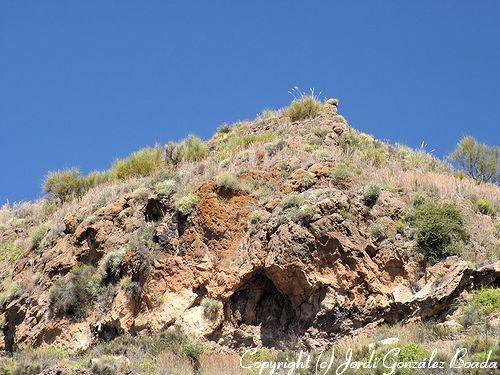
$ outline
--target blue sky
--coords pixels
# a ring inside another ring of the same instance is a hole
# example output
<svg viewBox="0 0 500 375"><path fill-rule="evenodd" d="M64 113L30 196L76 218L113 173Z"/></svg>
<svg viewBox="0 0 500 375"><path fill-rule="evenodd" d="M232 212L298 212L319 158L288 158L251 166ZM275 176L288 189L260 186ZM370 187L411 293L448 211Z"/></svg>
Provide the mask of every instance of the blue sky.
<svg viewBox="0 0 500 375"><path fill-rule="evenodd" d="M254 117L261 109L284 107L290 102L289 89L296 85L304 89L313 87L328 97L340 97L340 111L354 127L382 139L418 147L423 140L441 157L449 153L462 135L468 133L489 144L499 144L500 104L500 1L320 1L70 1L17 1L3 0L0 6L0 202L35 199L41 195L41 184L47 171L76 166L84 172L108 168L113 160L147 145L181 139L191 132L205 138L209 137L221 123Z"/></svg>

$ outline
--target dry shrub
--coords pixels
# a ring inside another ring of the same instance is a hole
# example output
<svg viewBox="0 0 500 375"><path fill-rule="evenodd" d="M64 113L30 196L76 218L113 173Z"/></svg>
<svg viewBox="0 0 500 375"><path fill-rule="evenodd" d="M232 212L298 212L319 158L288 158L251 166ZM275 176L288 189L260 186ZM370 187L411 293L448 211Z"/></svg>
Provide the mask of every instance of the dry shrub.
<svg viewBox="0 0 500 375"><path fill-rule="evenodd" d="M188 358L182 357L175 354L170 351L163 351L156 357L156 361L158 374L183 375L190 375L195 374L194 369L191 362Z"/></svg>
<svg viewBox="0 0 500 375"><path fill-rule="evenodd" d="M243 370L240 366L240 360L239 356L235 354L225 353L208 353L201 356L200 361L200 375L233 375L244 374Z"/></svg>

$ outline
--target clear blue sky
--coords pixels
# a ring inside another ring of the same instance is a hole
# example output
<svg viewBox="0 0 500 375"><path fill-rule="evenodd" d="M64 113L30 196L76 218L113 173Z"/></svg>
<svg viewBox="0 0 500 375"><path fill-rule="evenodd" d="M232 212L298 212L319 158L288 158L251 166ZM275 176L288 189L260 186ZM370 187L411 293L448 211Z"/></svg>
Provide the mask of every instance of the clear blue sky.
<svg viewBox="0 0 500 375"><path fill-rule="evenodd" d="M468 133L489 144L499 144L500 105L500 1L435 1L197 1L48 1L3 0L0 4L0 202L33 199L41 195L41 184L47 171L76 166L84 172L108 168L112 161L144 146L180 139L191 132L207 139L221 123L253 117L264 108L278 108L290 103L288 90L295 85L305 89L313 87L330 97L340 97L342 112L353 126L382 139L418 147L423 140L440 156L448 154L462 135Z"/></svg>

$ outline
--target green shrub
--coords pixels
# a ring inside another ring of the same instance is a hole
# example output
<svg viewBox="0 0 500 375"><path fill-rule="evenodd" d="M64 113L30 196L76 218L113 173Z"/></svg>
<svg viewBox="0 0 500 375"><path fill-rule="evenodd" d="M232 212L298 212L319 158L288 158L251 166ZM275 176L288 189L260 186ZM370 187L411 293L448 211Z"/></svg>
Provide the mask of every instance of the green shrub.
<svg viewBox="0 0 500 375"><path fill-rule="evenodd" d="M363 190L363 200L365 204L369 206L373 206L376 202L380 194L381 190L380 186L378 184L374 183L369 183L371 184L366 185Z"/></svg>
<svg viewBox="0 0 500 375"><path fill-rule="evenodd" d="M484 362L488 359L489 363L494 362L499 363L500 361L500 346L494 342L491 342L490 346L483 351L480 352L475 354L474 359L475 361L480 362Z"/></svg>
<svg viewBox="0 0 500 375"><path fill-rule="evenodd" d="M300 194L296 193L291 193L282 198L282 204L284 208L298 207L302 204L304 200L302 196Z"/></svg>
<svg viewBox="0 0 500 375"><path fill-rule="evenodd" d="M188 341L186 342L181 344L181 349L180 354L185 356L191 360L193 362L197 362L203 352L203 348L199 343L192 341Z"/></svg>
<svg viewBox="0 0 500 375"><path fill-rule="evenodd" d="M100 292L99 281L95 276L95 269L91 266L80 266L72 270L68 278L58 279L49 290L49 303L51 311L56 315L66 315L78 317L82 315L87 304L98 296Z"/></svg>
<svg viewBox="0 0 500 375"><path fill-rule="evenodd" d="M382 147L378 147L374 146L376 147L371 147L368 149L364 151L363 155L364 159L371 163L372 165L376 167L380 167L382 164L386 162L387 158L387 154L386 150Z"/></svg>
<svg viewBox="0 0 500 375"><path fill-rule="evenodd" d="M297 219L305 223L308 223L312 218L316 212L316 207L312 205L308 204L305 204L301 206L297 212Z"/></svg>
<svg viewBox="0 0 500 375"><path fill-rule="evenodd" d="M480 143L470 136L464 136L457 145L456 149L449 155L449 159L453 162L457 163L461 171L465 173L474 179L479 182L487 182L498 183L500 179L499 167L500 163L500 146L495 146L491 147Z"/></svg>
<svg viewBox="0 0 500 375"><path fill-rule="evenodd" d="M51 172L50 171L44 183L44 192L51 198L59 202L66 202L83 195L90 189L101 184L111 181L111 175L107 172L95 171L86 176L82 176L77 169L73 169Z"/></svg>
<svg viewBox="0 0 500 375"><path fill-rule="evenodd" d="M322 105L317 99L312 96L305 96L298 99L294 100L286 111L286 114L290 119L293 122L316 117L321 113L322 109Z"/></svg>
<svg viewBox="0 0 500 375"><path fill-rule="evenodd" d="M47 233L47 228L45 224L39 224L39 225L32 229L32 230L29 235L28 240L30 248L31 249L38 249L42 243L44 238Z"/></svg>
<svg viewBox="0 0 500 375"><path fill-rule="evenodd" d="M176 183L173 179L168 179L163 181L156 183L154 187L156 192L160 194L166 195L170 195L174 193L176 188Z"/></svg>
<svg viewBox="0 0 500 375"><path fill-rule="evenodd" d="M331 176L334 182L342 184L348 183L349 182L351 178L351 174L349 170L349 167L344 163L340 163L335 166L332 171Z"/></svg>
<svg viewBox="0 0 500 375"><path fill-rule="evenodd" d="M427 202L417 207L413 216L413 224L416 229L416 235L417 245L420 251L425 255L426 259L432 262L436 261L451 255L457 255L454 246L458 241L464 241L468 238L463 217L455 206L447 203L439 204L432 202Z"/></svg>
<svg viewBox="0 0 500 375"><path fill-rule="evenodd" d="M140 334L133 336L127 334L117 337L111 341L99 344L92 349L92 353L95 357L127 355L127 354L139 351L143 354L154 357L163 352L170 351L177 355L181 355L189 358L193 360L197 360L204 349L195 341L190 338L178 328L170 328L167 330L154 335L146 334Z"/></svg>
<svg viewBox="0 0 500 375"><path fill-rule="evenodd" d="M226 134L231 132L232 131L232 127L230 125L226 124L222 124L222 125L218 127L217 132L222 134Z"/></svg>
<svg viewBox="0 0 500 375"><path fill-rule="evenodd" d="M151 175L163 165L163 154L162 149L158 146L151 148L145 148L134 153L129 158L117 160L113 165L110 172L113 179L122 180L134 177L139 177Z"/></svg>
<svg viewBox="0 0 500 375"><path fill-rule="evenodd" d="M360 146L361 142L361 136L357 134L357 133L353 131L349 131L342 134L339 138L338 143L340 148L346 153Z"/></svg>
<svg viewBox="0 0 500 375"><path fill-rule="evenodd" d="M471 306L477 308L484 314L488 314L495 313L500 311L500 288L486 288L473 292L472 299L468 302L468 306Z"/></svg>
<svg viewBox="0 0 500 375"><path fill-rule="evenodd" d="M123 271L125 251L124 249L120 249L120 250L108 252L102 258L100 262L100 270L103 283L113 283L118 281L123 275Z"/></svg>
<svg viewBox="0 0 500 375"><path fill-rule="evenodd" d="M322 141L324 140L326 136L326 135L332 130L326 127L316 125L311 128L312 133L315 134L316 137Z"/></svg>
<svg viewBox="0 0 500 375"><path fill-rule="evenodd" d="M466 305L463 310L462 315L460 318L460 323L463 327L467 329L475 325L483 322L486 317L477 307L469 306Z"/></svg>
<svg viewBox="0 0 500 375"><path fill-rule="evenodd" d="M275 141L277 138L276 134L271 132L267 132L255 134L239 134L235 131L233 131L220 140L217 146L217 151L221 158L226 158L231 156L250 147L251 145L261 143L269 143Z"/></svg>
<svg viewBox="0 0 500 375"><path fill-rule="evenodd" d="M149 189L146 187L139 187L132 192L132 196L136 201L143 202L148 199L149 193Z"/></svg>
<svg viewBox="0 0 500 375"><path fill-rule="evenodd" d="M397 362L415 362L429 357L429 352L416 343L409 343L399 348L401 349L397 357Z"/></svg>
<svg viewBox="0 0 500 375"><path fill-rule="evenodd" d="M208 154L208 149L206 145L205 145L200 138L193 135L189 135L188 138L181 143L181 157L182 161L188 161L193 162L203 160Z"/></svg>
<svg viewBox="0 0 500 375"><path fill-rule="evenodd" d="M125 369L121 367L119 361L115 357L111 356L103 356L99 358L93 358L91 361L91 369L94 375L116 375L120 371Z"/></svg>
<svg viewBox="0 0 500 375"><path fill-rule="evenodd" d="M259 211L254 211L249 215L249 219L250 223L255 224L256 224L262 221L262 216Z"/></svg>
<svg viewBox="0 0 500 375"><path fill-rule="evenodd" d="M3 280L1 287L0 296L0 307L1 307L10 302L21 294L21 289L20 285L16 282L13 282L11 278L9 277L8 277Z"/></svg>
<svg viewBox="0 0 500 375"><path fill-rule="evenodd" d="M475 201L476 210L485 215L493 215L495 211L491 203L487 201L484 199L479 199Z"/></svg>
<svg viewBox="0 0 500 375"><path fill-rule="evenodd" d="M180 212L185 215L189 214L197 205L199 201L199 197L197 195L190 193L187 194L179 198L176 203L176 209Z"/></svg>
<svg viewBox="0 0 500 375"><path fill-rule="evenodd" d="M182 162L193 162L200 161L207 157L209 152L207 147L200 138L191 134L179 144L173 142L169 142L166 146L165 151L165 160L166 164L171 166L176 167Z"/></svg>
<svg viewBox="0 0 500 375"><path fill-rule="evenodd" d="M132 235L126 247L126 251L124 261L127 267L127 272L129 275L124 278L121 283L121 287L129 298L137 298L142 294L144 285L147 281L152 269L152 266L157 248L157 244L153 240L153 236L155 229L154 223L147 223Z"/></svg>
<svg viewBox="0 0 500 375"><path fill-rule="evenodd" d="M426 202L427 198L425 195L418 193L416 193L412 198L412 205L414 208L418 207Z"/></svg>
<svg viewBox="0 0 500 375"><path fill-rule="evenodd" d="M401 234L405 234L406 227L407 223L405 219L406 218L398 218L395 223L396 231L397 233Z"/></svg>
<svg viewBox="0 0 500 375"><path fill-rule="evenodd" d="M131 276L127 276L122 279L121 286L125 293L129 298L135 298L141 295L142 291L142 286L139 282L135 281L132 281Z"/></svg>
<svg viewBox="0 0 500 375"><path fill-rule="evenodd" d="M474 336L467 337L456 347L462 348L466 348L469 353L480 353L491 349L495 345L495 341L490 339L486 336L480 336L472 335Z"/></svg>
<svg viewBox="0 0 500 375"><path fill-rule="evenodd" d="M7 373L13 375L38 375L44 370L58 364L68 358L68 354L64 350L52 347L40 347L38 348L29 348L19 352L16 352L13 357L14 361L14 366L11 372Z"/></svg>
<svg viewBox="0 0 500 375"><path fill-rule="evenodd" d="M285 146L285 143L282 138L278 138L273 141L265 143L264 146L265 151L266 149L267 154L271 156L282 150Z"/></svg>
<svg viewBox="0 0 500 375"><path fill-rule="evenodd" d="M77 169L71 169L67 170L50 172L45 180L43 187L45 193L50 197L59 201L60 202L65 202L82 195L88 190L88 182L85 177L81 176Z"/></svg>
<svg viewBox="0 0 500 375"><path fill-rule="evenodd" d="M98 171L94 171L85 177L85 182L87 186L87 190L94 187L105 183L110 181L111 177L109 173L107 172Z"/></svg>
<svg viewBox="0 0 500 375"><path fill-rule="evenodd" d="M256 118L256 121L260 121L264 122L276 119L279 116L280 112L280 111L269 109L265 109L259 113Z"/></svg>
<svg viewBox="0 0 500 375"><path fill-rule="evenodd" d="M228 191L237 191L240 189L240 185L239 181L237 177L229 173L221 173L217 178L216 183L219 188Z"/></svg>
<svg viewBox="0 0 500 375"><path fill-rule="evenodd" d="M0 243L0 261L7 260L12 263L14 262L22 256L23 252L23 248L17 245L13 242L12 241L8 241L6 242Z"/></svg>
<svg viewBox="0 0 500 375"><path fill-rule="evenodd" d="M369 228L369 231L372 236L377 239L383 238L385 235L386 228L383 222L378 221L376 222L371 224Z"/></svg>
<svg viewBox="0 0 500 375"><path fill-rule="evenodd" d="M314 157L319 159L323 158L327 158L331 155L331 151L327 150L329 149L322 148L318 148L318 149L313 150L313 155Z"/></svg>
<svg viewBox="0 0 500 375"><path fill-rule="evenodd" d="M315 180L311 175L304 175L300 180L300 184L301 188L306 189L308 189L314 184Z"/></svg>
<svg viewBox="0 0 500 375"><path fill-rule="evenodd" d="M230 158L226 158L222 160L221 160L219 164L220 167L224 168L228 166L231 161L231 159Z"/></svg>

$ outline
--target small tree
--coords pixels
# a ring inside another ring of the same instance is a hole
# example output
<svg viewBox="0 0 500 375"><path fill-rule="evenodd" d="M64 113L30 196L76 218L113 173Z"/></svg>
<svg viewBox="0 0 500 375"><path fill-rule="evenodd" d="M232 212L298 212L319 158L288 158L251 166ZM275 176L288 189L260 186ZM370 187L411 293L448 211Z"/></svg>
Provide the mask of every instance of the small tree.
<svg viewBox="0 0 500 375"><path fill-rule="evenodd" d="M458 164L461 170L477 181L480 182L491 182L497 184L500 182L500 176L499 172L500 168L500 147L496 146L491 147L480 143L470 136L466 136L461 139L456 148L449 156L449 160Z"/></svg>

